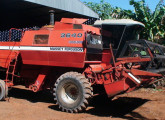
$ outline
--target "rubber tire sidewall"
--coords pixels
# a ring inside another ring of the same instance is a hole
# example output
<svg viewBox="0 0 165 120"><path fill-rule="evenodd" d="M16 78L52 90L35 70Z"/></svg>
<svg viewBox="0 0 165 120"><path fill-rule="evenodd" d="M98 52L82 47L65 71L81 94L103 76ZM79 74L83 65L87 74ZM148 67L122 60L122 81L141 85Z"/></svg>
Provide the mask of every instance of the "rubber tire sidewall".
<svg viewBox="0 0 165 120"><path fill-rule="evenodd" d="M5 87L5 82L1 80L0 81L0 90L1 88L0 95L0 100L4 100L6 96Z"/></svg>
<svg viewBox="0 0 165 120"><path fill-rule="evenodd" d="M70 110L77 108L83 103L84 97L84 91L83 84L79 81L75 79L77 78L65 78L61 80L60 81L58 84L56 91L56 96L58 100L57 100L59 104L60 105L64 108L68 109L72 109ZM61 90L64 85L68 83L72 83L75 84L78 89L79 92L78 97L74 103L70 104L69 104L64 101L63 100L61 97L61 91L63 90Z"/></svg>

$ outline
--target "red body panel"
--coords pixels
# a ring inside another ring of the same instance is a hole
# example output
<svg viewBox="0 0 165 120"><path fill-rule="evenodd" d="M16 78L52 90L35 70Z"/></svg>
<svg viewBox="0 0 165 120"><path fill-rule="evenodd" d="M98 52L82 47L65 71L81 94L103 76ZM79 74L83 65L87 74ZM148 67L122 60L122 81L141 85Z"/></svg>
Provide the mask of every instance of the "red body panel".
<svg viewBox="0 0 165 120"><path fill-rule="evenodd" d="M16 46L20 46L20 42L0 42L0 46L13 46L11 47Z"/></svg>
<svg viewBox="0 0 165 120"><path fill-rule="evenodd" d="M10 61L10 57L14 57L15 55L16 54L10 51L13 49L13 46L19 46L20 44L20 42L0 42L0 46L4 47L0 49L0 67L8 68L6 67L9 65ZM16 52L18 52L17 50Z"/></svg>
<svg viewBox="0 0 165 120"><path fill-rule="evenodd" d="M54 30L52 31L51 32L49 38L49 46L62 47L79 47L83 48L84 36L84 31L80 30L61 30L63 31L59 30L59 31ZM62 35L63 33L66 34L70 34L70 37L61 37L61 33ZM82 34L82 36L80 37L71 37L72 34L75 34L77 36L78 34ZM75 41L79 42L78 41L80 42L76 44L77 43L73 43L71 42Z"/></svg>
<svg viewBox="0 0 165 120"><path fill-rule="evenodd" d="M68 23L79 24L83 24L86 20L87 22L87 19L73 18L62 18L60 22L64 23Z"/></svg>
<svg viewBox="0 0 165 120"><path fill-rule="evenodd" d="M119 80L121 81L112 82L114 83L106 84L104 85L106 92L109 97L111 97L115 95L120 94L122 92L127 90L130 86L126 84L125 80Z"/></svg>
<svg viewBox="0 0 165 120"><path fill-rule="evenodd" d="M110 51L111 50L106 49L104 51L103 49L102 56L102 63L107 63L105 64L109 65L112 57L112 55Z"/></svg>
<svg viewBox="0 0 165 120"><path fill-rule="evenodd" d="M72 67L83 68L84 66L85 54L84 52L80 53L66 52L57 52L51 51L53 52L43 51L21 51L21 55L23 60L23 64L37 65L54 66L68 67ZM66 58L67 55L67 60ZM30 58L29 56L30 54Z"/></svg>
<svg viewBox="0 0 165 120"><path fill-rule="evenodd" d="M48 52L44 51L31 51L33 50L29 51L25 50L27 51L20 51L22 59L23 64L39 65L48 65L49 63L49 62L48 59L49 61Z"/></svg>
<svg viewBox="0 0 165 120"><path fill-rule="evenodd" d="M39 44L35 44L33 43L34 41L34 37L36 34L39 35L49 35L50 33L50 31L46 30L40 30L38 31L26 31L23 37L21 43L20 41L20 46L47 46L50 44L41 44L43 45Z"/></svg>
<svg viewBox="0 0 165 120"><path fill-rule="evenodd" d="M28 46L29 48L29 50L20 50L21 55L23 62L23 64L38 65L54 66L69 67L73 67L82 68L84 67L85 55L85 49L83 48L84 36L84 31L80 30L62 30L64 31L59 30L45 31L47 30L43 30L39 31L26 31L21 43L20 47ZM34 38L36 34L39 35L49 35L48 44L34 44ZM58 47L77 48L81 48L84 50L80 52L64 51L57 51L51 50L51 46L53 50L55 48L53 47ZM68 37L64 37L60 36L63 34L67 34L71 35L67 38ZM73 34L77 36L75 37L70 36L73 35ZM77 37L80 33L81 37ZM77 44L74 43L75 40ZM36 47L39 46L38 48ZM37 50L32 50L35 49ZM47 50L42 50L45 49ZM29 56L30 54L30 58Z"/></svg>

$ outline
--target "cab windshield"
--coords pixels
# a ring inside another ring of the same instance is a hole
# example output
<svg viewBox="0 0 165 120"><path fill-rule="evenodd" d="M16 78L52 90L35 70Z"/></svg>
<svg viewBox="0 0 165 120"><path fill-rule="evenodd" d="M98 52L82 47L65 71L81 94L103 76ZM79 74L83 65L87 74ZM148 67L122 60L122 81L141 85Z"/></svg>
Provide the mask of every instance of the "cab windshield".
<svg viewBox="0 0 165 120"><path fill-rule="evenodd" d="M137 40L139 36L139 32L141 29L139 28L142 28L137 25L125 26L127 25L102 25L102 35L103 47L104 49L109 48L109 44L111 43L113 47L113 49L117 49L115 50L120 49L118 48L125 44L126 41L135 40Z"/></svg>

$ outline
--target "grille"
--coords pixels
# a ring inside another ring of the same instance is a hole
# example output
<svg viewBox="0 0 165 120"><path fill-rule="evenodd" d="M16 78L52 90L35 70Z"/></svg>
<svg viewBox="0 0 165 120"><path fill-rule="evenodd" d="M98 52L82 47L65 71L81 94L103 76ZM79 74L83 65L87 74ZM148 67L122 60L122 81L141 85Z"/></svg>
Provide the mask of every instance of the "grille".
<svg viewBox="0 0 165 120"><path fill-rule="evenodd" d="M22 33L24 33L26 31L38 29L38 27L31 27L29 28L15 29L8 30L0 31L0 40L1 42L14 41L18 42L21 41Z"/></svg>

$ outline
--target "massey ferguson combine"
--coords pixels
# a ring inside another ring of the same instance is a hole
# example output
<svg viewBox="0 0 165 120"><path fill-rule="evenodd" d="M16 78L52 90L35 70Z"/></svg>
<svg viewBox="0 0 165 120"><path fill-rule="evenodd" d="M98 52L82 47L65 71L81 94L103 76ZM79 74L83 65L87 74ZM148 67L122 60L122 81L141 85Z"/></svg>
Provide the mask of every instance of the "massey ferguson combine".
<svg viewBox="0 0 165 120"><path fill-rule="evenodd" d="M96 94L100 94L104 92L110 97L123 93L132 91L142 86L147 85L155 81L164 79L165 65L165 47L145 40L138 40L138 33L144 26L142 23L131 20L112 20L96 21L94 26L84 25L85 19L76 19L64 18L59 22L55 22L55 26L51 20L51 25L45 26L37 30L23 31L21 40L19 42L11 41L12 35L10 34L9 42L0 42L0 68L1 72L0 89L0 100L4 100L8 93L8 89L16 85L23 85L35 92L47 89L51 89L53 92L54 99L61 110L67 112L81 112L86 109L92 96Z"/></svg>

